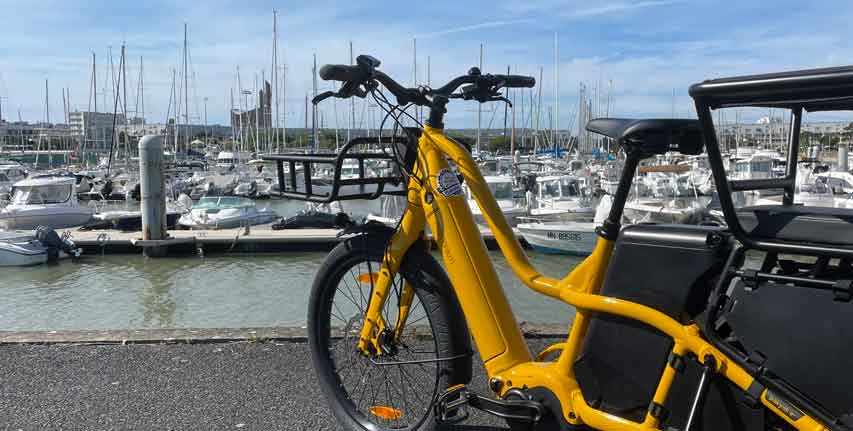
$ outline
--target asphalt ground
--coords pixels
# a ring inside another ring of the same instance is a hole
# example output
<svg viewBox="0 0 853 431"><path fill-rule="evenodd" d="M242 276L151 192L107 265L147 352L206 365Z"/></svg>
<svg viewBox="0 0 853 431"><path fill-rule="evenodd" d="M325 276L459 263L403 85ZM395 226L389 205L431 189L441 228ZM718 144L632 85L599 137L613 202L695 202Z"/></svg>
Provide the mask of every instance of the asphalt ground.
<svg viewBox="0 0 853 431"><path fill-rule="evenodd" d="M306 342L279 341L258 343L246 342L189 344L72 345L0 345L0 430L339 430L317 383ZM489 431L505 428L501 420L479 412L472 412L471 418L454 430ZM474 378L470 387L484 394L488 393L482 365L475 361ZM532 351L538 351L557 339L528 339Z"/></svg>

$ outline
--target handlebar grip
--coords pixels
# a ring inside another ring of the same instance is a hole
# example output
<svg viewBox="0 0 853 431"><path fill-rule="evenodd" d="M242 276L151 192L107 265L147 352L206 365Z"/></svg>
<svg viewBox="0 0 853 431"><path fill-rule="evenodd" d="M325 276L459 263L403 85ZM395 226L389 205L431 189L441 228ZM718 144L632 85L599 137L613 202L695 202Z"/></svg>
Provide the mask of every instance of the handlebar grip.
<svg viewBox="0 0 853 431"><path fill-rule="evenodd" d="M511 88L531 88L535 86L536 82L535 78L527 76L519 75L497 75L498 78L504 81L504 87Z"/></svg>
<svg viewBox="0 0 853 431"><path fill-rule="evenodd" d="M319 75L323 80L348 81L362 81L362 71L358 66L342 65L334 65L328 64L320 67Z"/></svg>

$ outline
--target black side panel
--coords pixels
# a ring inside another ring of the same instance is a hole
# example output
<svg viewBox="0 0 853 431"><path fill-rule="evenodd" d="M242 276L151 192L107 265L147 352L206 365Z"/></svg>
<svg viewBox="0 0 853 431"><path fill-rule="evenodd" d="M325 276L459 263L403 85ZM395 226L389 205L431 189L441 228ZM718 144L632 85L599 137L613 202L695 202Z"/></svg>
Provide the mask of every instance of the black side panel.
<svg viewBox="0 0 853 431"><path fill-rule="evenodd" d="M690 321L704 309L715 277L719 275L731 245L728 237L717 228L681 225L634 225L626 228L620 233L602 289L602 295L633 301L656 309L684 322ZM643 324L614 316L598 315L591 320L589 330L574 370L586 400L601 409L641 422L651 400L672 347L671 338Z"/></svg>
<svg viewBox="0 0 853 431"><path fill-rule="evenodd" d="M654 329L643 324L616 316L596 316L591 322L579 359L574 365L575 374L585 399L593 406L607 412L639 422L643 420L672 347L672 340Z"/></svg>
<svg viewBox="0 0 853 431"><path fill-rule="evenodd" d="M744 392L737 387L718 375L714 375L713 379L709 388L697 430L704 431L721 431L764 430L764 409L749 402ZM665 406L671 414L663 425L679 430L684 429L701 375L701 368L695 360L686 360L684 372L677 374Z"/></svg>
<svg viewBox="0 0 853 431"><path fill-rule="evenodd" d="M853 357L853 303L834 300L834 292L773 283L760 283L756 289L747 288L741 280L735 280L731 295L734 305L730 312L725 316L734 334L750 355L766 358L763 366L838 416L853 414L853 373L850 368Z"/></svg>

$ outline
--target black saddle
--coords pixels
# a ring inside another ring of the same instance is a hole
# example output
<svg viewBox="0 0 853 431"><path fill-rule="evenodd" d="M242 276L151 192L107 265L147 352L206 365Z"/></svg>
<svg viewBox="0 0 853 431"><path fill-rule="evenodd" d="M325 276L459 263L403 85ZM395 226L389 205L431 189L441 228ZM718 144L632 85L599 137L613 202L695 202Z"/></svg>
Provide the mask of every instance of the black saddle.
<svg viewBox="0 0 853 431"><path fill-rule="evenodd" d="M588 131L606 136L613 139L625 148L627 152L638 152L643 157L659 154L663 154L669 151L677 151L684 154L701 154L703 146L703 140L699 120L681 119L646 119L640 120L628 119L602 118L589 121L585 127Z"/></svg>

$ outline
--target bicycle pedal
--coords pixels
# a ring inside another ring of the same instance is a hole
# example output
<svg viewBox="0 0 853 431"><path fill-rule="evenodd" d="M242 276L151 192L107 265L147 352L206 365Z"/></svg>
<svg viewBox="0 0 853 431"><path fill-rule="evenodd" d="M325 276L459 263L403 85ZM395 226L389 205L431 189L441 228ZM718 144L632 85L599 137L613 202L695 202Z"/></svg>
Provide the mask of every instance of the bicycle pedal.
<svg viewBox="0 0 853 431"><path fill-rule="evenodd" d="M504 419L535 424L541 419L544 409L540 403L526 398L520 391L511 391L512 399L496 399L476 394L463 385L458 385L450 388L438 398L435 409L437 422L444 424L458 423L469 417L468 406Z"/></svg>
<svg viewBox="0 0 853 431"><path fill-rule="evenodd" d="M434 407L435 419L439 425L450 425L457 424L465 420L470 416L467 408L468 402L468 395L470 392L465 385L460 384L451 387L438 397Z"/></svg>

